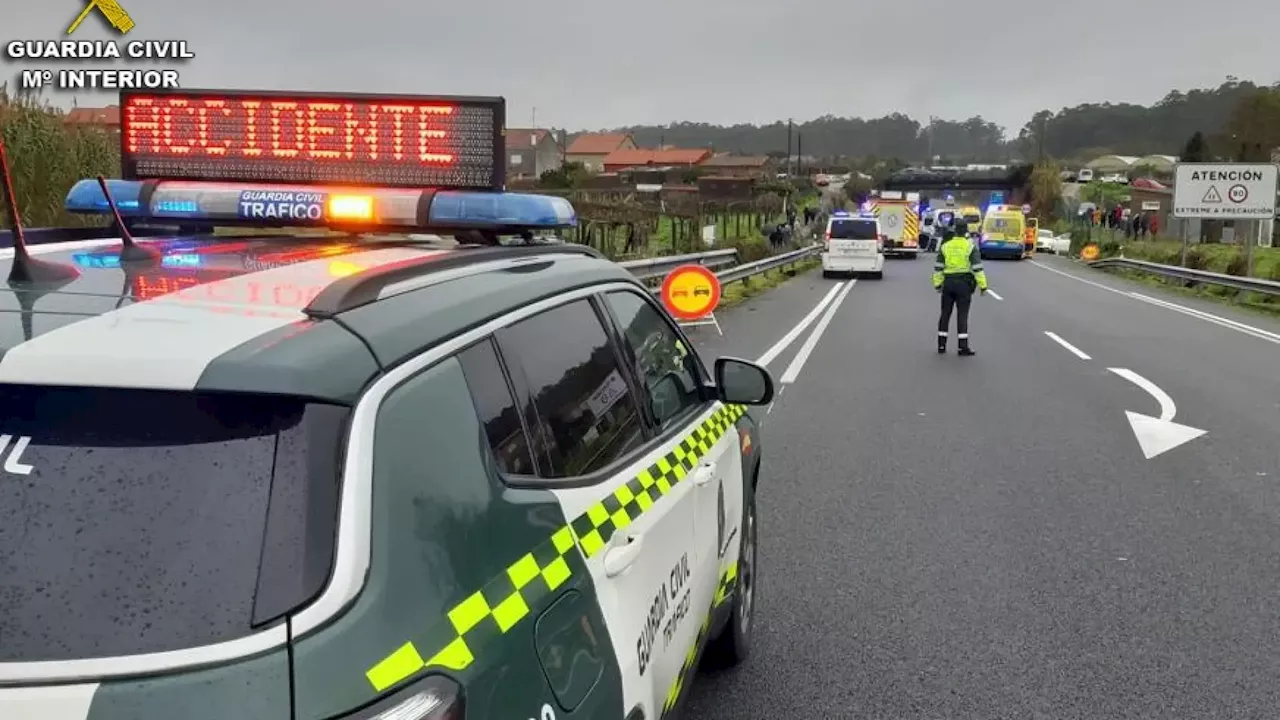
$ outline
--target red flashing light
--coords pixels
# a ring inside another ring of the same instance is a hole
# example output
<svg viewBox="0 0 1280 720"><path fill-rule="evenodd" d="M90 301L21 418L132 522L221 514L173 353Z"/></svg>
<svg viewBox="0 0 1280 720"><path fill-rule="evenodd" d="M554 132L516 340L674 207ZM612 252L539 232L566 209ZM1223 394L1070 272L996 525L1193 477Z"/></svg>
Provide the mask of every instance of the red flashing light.
<svg viewBox="0 0 1280 720"><path fill-rule="evenodd" d="M504 160L499 135L503 120L502 101L486 99L450 99L283 94L257 95L225 92L183 91L159 94L121 93L121 127L126 179L184 179L221 181L306 182L455 188L502 187Z"/></svg>

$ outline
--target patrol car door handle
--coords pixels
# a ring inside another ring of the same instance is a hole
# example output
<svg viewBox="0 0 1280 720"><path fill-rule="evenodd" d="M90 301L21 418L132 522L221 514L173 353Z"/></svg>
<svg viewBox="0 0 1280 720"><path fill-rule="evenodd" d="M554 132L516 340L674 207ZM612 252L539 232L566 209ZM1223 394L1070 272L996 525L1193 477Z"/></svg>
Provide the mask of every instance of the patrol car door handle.
<svg viewBox="0 0 1280 720"><path fill-rule="evenodd" d="M701 465L695 470L694 477L694 482L695 486L701 486L705 485L714 479L716 471L716 463L712 462L708 462Z"/></svg>
<svg viewBox="0 0 1280 720"><path fill-rule="evenodd" d="M626 543L612 547L606 550L604 557L604 568L606 576L611 577L619 575L632 565L639 556L642 543L642 536L636 535L628 537Z"/></svg>

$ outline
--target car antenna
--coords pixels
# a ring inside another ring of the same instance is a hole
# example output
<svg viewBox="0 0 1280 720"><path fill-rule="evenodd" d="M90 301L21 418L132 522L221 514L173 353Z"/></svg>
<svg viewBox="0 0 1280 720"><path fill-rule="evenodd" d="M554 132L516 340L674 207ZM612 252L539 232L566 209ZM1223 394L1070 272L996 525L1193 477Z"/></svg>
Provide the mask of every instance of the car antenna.
<svg viewBox="0 0 1280 720"><path fill-rule="evenodd" d="M115 231L119 234L122 244L120 259L124 262L150 260L161 257L162 253L153 248L139 245L132 236L125 224L108 186L105 176L100 175L96 177L112 215Z"/></svg>
<svg viewBox="0 0 1280 720"><path fill-rule="evenodd" d="M63 263L44 261L32 257L27 248L4 141L0 139L0 178L9 214L13 239L13 258L8 279L11 290L15 284L63 284L79 277L79 271L73 266Z"/></svg>

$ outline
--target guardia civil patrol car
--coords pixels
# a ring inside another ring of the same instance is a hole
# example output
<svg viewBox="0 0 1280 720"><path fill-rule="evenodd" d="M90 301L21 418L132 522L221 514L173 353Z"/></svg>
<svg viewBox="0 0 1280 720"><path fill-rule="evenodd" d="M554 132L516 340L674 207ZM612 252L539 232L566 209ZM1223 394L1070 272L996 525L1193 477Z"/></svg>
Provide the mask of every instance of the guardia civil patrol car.
<svg viewBox="0 0 1280 720"><path fill-rule="evenodd" d="M750 644L756 556L756 489L762 463L759 430L745 406L770 402L774 387L767 371L742 359L720 358L709 373L681 329L631 274L584 246L532 242L529 235L576 222L564 199L496 192L312 187L307 195L246 182L89 181L70 190L66 210L113 217L110 228L34 230L8 236L0 363L0 719L15 720L448 720L657 719L676 713L703 655L731 665L745 658ZM237 207L253 191L262 203L321 203L256 213L286 227L293 220L344 227L345 233L210 234L209 227L242 220Z"/></svg>

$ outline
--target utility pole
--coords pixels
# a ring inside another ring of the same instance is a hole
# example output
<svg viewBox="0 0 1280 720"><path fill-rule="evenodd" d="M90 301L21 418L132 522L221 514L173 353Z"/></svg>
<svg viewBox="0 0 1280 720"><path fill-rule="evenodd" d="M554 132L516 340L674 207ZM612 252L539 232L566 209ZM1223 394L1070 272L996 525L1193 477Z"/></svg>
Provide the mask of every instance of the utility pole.
<svg viewBox="0 0 1280 720"><path fill-rule="evenodd" d="M792 165L792 143L793 121L789 117L787 127L787 160L786 164L787 170L787 174L790 176L793 170Z"/></svg>
<svg viewBox="0 0 1280 720"><path fill-rule="evenodd" d="M802 147L802 133L798 132L796 134L796 153L797 161L796 174L799 175L803 173L802 156L803 158Z"/></svg>
<svg viewBox="0 0 1280 720"><path fill-rule="evenodd" d="M925 168L932 167L934 155L934 128L936 121L936 117L930 114L927 136L927 150L928 154L926 159Z"/></svg>
<svg viewBox="0 0 1280 720"><path fill-rule="evenodd" d="M537 130L538 125L537 127L536 114L537 111L536 106L532 108L531 119L531 129Z"/></svg>

